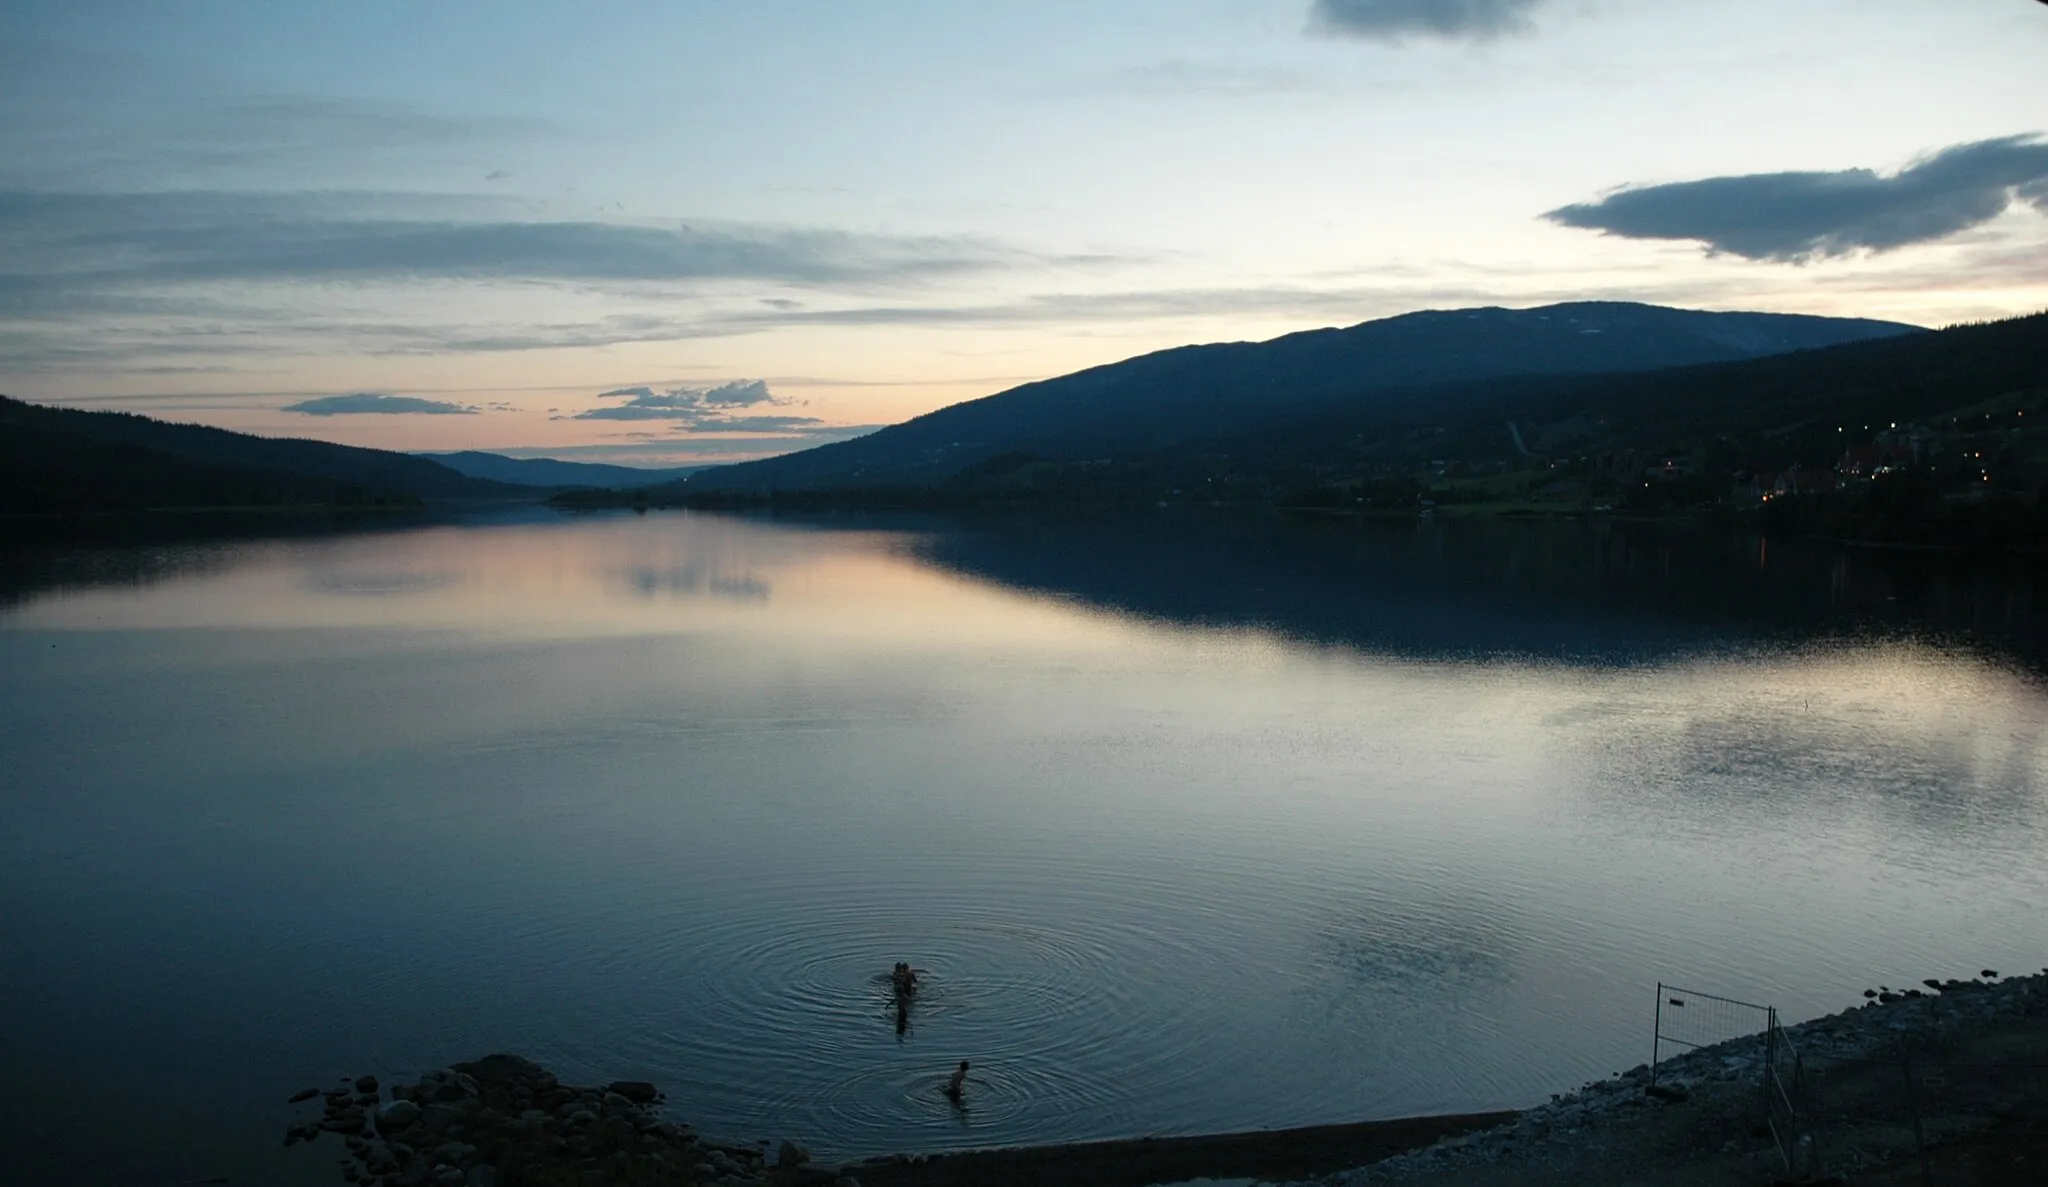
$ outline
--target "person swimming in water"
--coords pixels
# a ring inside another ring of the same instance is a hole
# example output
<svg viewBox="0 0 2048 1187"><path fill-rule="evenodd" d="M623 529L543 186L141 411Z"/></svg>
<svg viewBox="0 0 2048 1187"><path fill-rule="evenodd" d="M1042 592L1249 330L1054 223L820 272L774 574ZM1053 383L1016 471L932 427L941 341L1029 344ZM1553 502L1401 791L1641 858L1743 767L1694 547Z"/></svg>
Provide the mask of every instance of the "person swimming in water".
<svg viewBox="0 0 2048 1187"><path fill-rule="evenodd" d="M896 962L891 975L892 990L899 999L907 998L914 994L918 987L916 972L905 962Z"/></svg>
<svg viewBox="0 0 2048 1187"><path fill-rule="evenodd" d="M957 1068L948 1079L945 1090L947 1096L954 1105L963 1104L964 1088L970 1065L968 1060L962 1060Z"/></svg>

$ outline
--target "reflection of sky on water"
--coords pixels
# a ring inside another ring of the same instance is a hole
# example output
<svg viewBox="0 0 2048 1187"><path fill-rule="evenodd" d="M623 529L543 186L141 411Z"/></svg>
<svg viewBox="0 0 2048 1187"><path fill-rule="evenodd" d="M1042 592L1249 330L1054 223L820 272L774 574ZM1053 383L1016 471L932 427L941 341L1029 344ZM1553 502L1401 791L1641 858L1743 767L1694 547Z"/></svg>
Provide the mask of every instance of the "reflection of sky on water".
<svg viewBox="0 0 2048 1187"><path fill-rule="evenodd" d="M768 582L749 576L732 576L709 574L701 565L687 564L682 566L663 569L636 567L625 570L618 576L631 591L643 597L689 597L707 595L742 601L766 601L772 589Z"/></svg>
<svg viewBox="0 0 2048 1187"><path fill-rule="evenodd" d="M302 569L312 587L339 594L412 595L459 583L471 596L423 599L393 624L434 618L437 606L475 624L594 631L686 628L670 610L642 619L623 602L702 597L755 602L774 592L780 574L867 570L866 580L831 580L817 589L870 612L879 600L918 601L930 618L972 613L988 596L959 596L942 573L1066 604L1206 630L1250 631L1372 654L1428 660L1537 659L1597 667L1782 649L1813 640L1927 640L1945 651L1965 647L2035 666L2048 656L2048 637L2033 617L2044 572L1926 554L1854 553L1699 529L1554 522L1339 523L1235 514L931 517L849 517L805 523L676 513L572 520L532 512L474 523L444 522L390 532L7 553L0 583L21 606L97 590L109 593L214 573L208 595L252 603L277 600L265 576ZM353 621L377 623L384 610Z"/></svg>
<svg viewBox="0 0 2048 1187"><path fill-rule="evenodd" d="M359 571L315 571L308 577L308 587L317 593L350 596L379 597L426 593L441 588L460 579L455 573L424 571L393 572Z"/></svg>
<svg viewBox="0 0 2048 1187"><path fill-rule="evenodd" d="M1774 1003L1796 1018L1851 1003L1863 985L2038 962L2048 939L2048 701L2041 679L1983 638L1945 639L1922 618L1836 632L1812 607L1865 598L1861 578L1816 560L1741 587L1720 543L1696 553L1538 533L1496 555L1463 538L1224 530L1207 544L1096 525L978 528L859 518L821 527L691 514L472 525L232 544L76 565L0 614L0 718L12 732L0 896L63 907L0 921L0 935L71 997L53 1012L30 981L0 982L11 1016L46 1022L0 1038L0 1054L54 1076L118 1073L68 1049L65 1017L114 1037L155 1108L148 1053L191 1062L197 1037L262 1017L195 1100L233 1090L226 1073L296 1078L312 1051L352 1066L368 1034L392 1075L495 1047L525 1048L593 1076L637 1073L664 1083L716 1132L788 1131L846 1151L1281 1124L1520 1103L1639 1060L1648 990L1659 978ZM978 1045L1009 1060L981 1128L937 1133L865 1088L917 1099L925 1043ZM889 1026L869 1035L871 963L903 957L947 972L950 996L899 1045ZM115 987L159 982L194 1022L172 1032Z"/></svg>

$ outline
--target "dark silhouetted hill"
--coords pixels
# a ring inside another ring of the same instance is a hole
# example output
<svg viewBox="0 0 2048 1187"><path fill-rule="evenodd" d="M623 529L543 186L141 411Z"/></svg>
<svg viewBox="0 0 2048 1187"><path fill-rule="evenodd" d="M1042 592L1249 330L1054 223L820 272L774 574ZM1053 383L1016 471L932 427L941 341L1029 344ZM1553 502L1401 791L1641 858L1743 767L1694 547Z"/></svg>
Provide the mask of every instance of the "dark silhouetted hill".
<svg viewBox="0 0 2048 1187"><path fill-rule="evenodd" d="M1290 425L1331 416L1364 418L1417 409L1438 417L1458 415L1454 400L1472 387L1499 380L1646 371L1760 357L1922 332L1917 327L1877 321L1772 314L1699 312L1628 303L1588 302L1521 310L1499 308L1422 312L1352 326L1293 334L1266 342L1205 345L1168 350L1024 386L947 408L851 441L777 458L708 470L689 479L697 491L755 491L938 486L991 459L1027 457L1061 464L1159 455L1206 442L1257 437Z"/></svg>
<svg viewBox="0 0 2048 1187"><path fill-rule="evenodd" d="M399 453L299 439L265 438L197 425L176 424L127 413L59 409L0 397L0 513L78 512L208 507L322 506L341 507L406 506L431 498L506 498L530 494L527 490L465 476L431 461Z"/></svg>

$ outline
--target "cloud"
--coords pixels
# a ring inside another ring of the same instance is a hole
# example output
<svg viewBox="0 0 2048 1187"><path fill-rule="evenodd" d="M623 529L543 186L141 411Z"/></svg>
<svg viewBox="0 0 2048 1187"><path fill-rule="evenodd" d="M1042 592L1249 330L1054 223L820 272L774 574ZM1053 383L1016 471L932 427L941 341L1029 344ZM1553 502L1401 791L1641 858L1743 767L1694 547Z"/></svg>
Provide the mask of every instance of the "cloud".
<svg viewBox="0 0 2048 1187"><path fill-rule="evenodd" d="M199 176L230 176L279 167L322 170L341 177L369 162L444 159L454 150L532 143L560 135L547 121L517 116L436 113L384 100L279 94L228 98L196 97L194 81L166 75L138 79L160 63L107 61L46 44L36 55L31 79L13 84L11 97L33 99L34 118L17 102L0 115L0 184L72 185L95 190L175 177L190 186ZM128 103L111 119L105 106L104 79L118 75Z"/></svg>
<svg viewBox="0 0 2048 1187"><path fill-rule="evenodd" d="M772 396L765 381L759 380L735 381L715 387L704 393L703 400L708 406L731 407L786 403L792 401L784 401Z"/></svg>
<svg viewBox="0 0 2048 1187"><path fill-rule="evenodd" d="M1867 169L1742 175L1622 189L1596 202L1565 206L1541 216L1555 223L1629 238L1699 240L1711 254L1724 253L1754 260L1801 262L1848 255L1863 250L1878 252L1939 240L1996 218L2017 200L2048 211L2048 144L2037 135L2019 135L1952 146L1885 177Z"/></svg>
<svg viewBox="0 0 2048 1187"><path fill-rule="evenodd" d="M1530 13L1546 0L1313 0L1309 13L1310 29L1323 35L1395 42L1413 36L1482 41L1505 35L1533 32Z"/></svg>
<svg viewBox="0 0 2048 1187"><path fill-rule="evenodd" d="M799 288L807 296L895 293L975 275L1111 263L1104 255L1044 255L983 238L862 234L828 228L761 224L545 220L545 201L475 195L207 192L91 193L0 189L0 370L49 369L92 357L103 364L186 355L320 354L443 355L563 349L732 335L756 330L690 311L762 284ZM402 315L362 316L359 309L418 306L435 285L496 289L509 308L535 309L525 291L545 287L579 311L555 322L497 314L467 326ZM792 297L776 296L752 308L788 313L804 306ZM641 303L637 313L599 305L621 299Z"/></svg>
<svg viewBox="0 0 2048 1187"><path fill-rule="evenodd" d="M309 399L282 407L281 411L324 417L339 415L382 414L477 415L478 408L448 402L378 393L355 393Z"/></svg>
<svg viewBox="0 0 2048 1187"><path fill-rule="evenodd" d="M550 220L523 216L524 207L507 199L328 193L69 193L0 190L0 292L53 299L72 291L206 282L309 281L681 282L715 280L755 280L810 285L882 284L1051 263L1089 263L1087 259L1040 257L980 239L863 234L811 227L716 223Z"/></svg>
<svg viewBox="0 0 2048 1187"><path fill-rule="evenodd" d="M814 417L765 415L737 416L734 411L753 408L799 406L802 401L772 394L765 380L737 380L711 387L677 387L663 391L646 386L622 388L600 393L599 399L624 399L623 403L589 409L566 419L593 421L673 421L678 430L695 433L742 432L807 432L824 425Z"/></svg>
<svg viewBox="0 0 2048 1187"><path fill-rule="evenodd" d="M819 418L799 416L753 416L749 417L728 417L724 419L701 421L679 425L679 429L694 433L717 432L782 433L796 432L807 433L826 426Z"/></svg>

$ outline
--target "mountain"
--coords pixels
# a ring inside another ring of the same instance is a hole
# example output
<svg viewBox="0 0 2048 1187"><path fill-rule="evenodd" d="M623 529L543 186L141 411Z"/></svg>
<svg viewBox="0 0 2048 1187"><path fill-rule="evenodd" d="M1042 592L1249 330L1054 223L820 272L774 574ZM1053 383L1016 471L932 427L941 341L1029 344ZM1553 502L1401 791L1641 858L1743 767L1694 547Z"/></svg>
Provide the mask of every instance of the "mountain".
<svg viewBox="0 0 2048 1187"><path fill-rule="evenodd" d="M271 439L198 425L171 423L129 413L61 409L0 397L0 513L303 505L348 506L409 505L428 498L500 498L530 496L530 490L470 477L428 460L405 454L301 439Z"/></svg>
<svg viewBox="0 0 2048 1187"><path fill-rule="evenodd" d="M519 486L549 488L586 487L629 489L676 481L702 470L702 466L655 469L593 463L567 462L549 458L520 459L482 451L464 451L447 453L420 453L413 455L429 459L465 475Z"/></svg>
<svg viewBox="0 0 2048 1187"><path fill-rule="evenodd" d="M1266 431L1278 424L1335 409L1363 411L1418 404L1434 408L1454 386L1514 378L1642 371L1745 359L1922 332L1902 323L1775 314L1700 312L1629 303L1585 302L1522 310L1498 308L1419 312L1338 329L1301 332L1264 342L1203 345L1167 350L1035 383L946 408L857 439L786 456L708 470L689 479L693 491L747 491L941 485L975 465L1015 454L1065 463L1149 453Z"/></svg>

